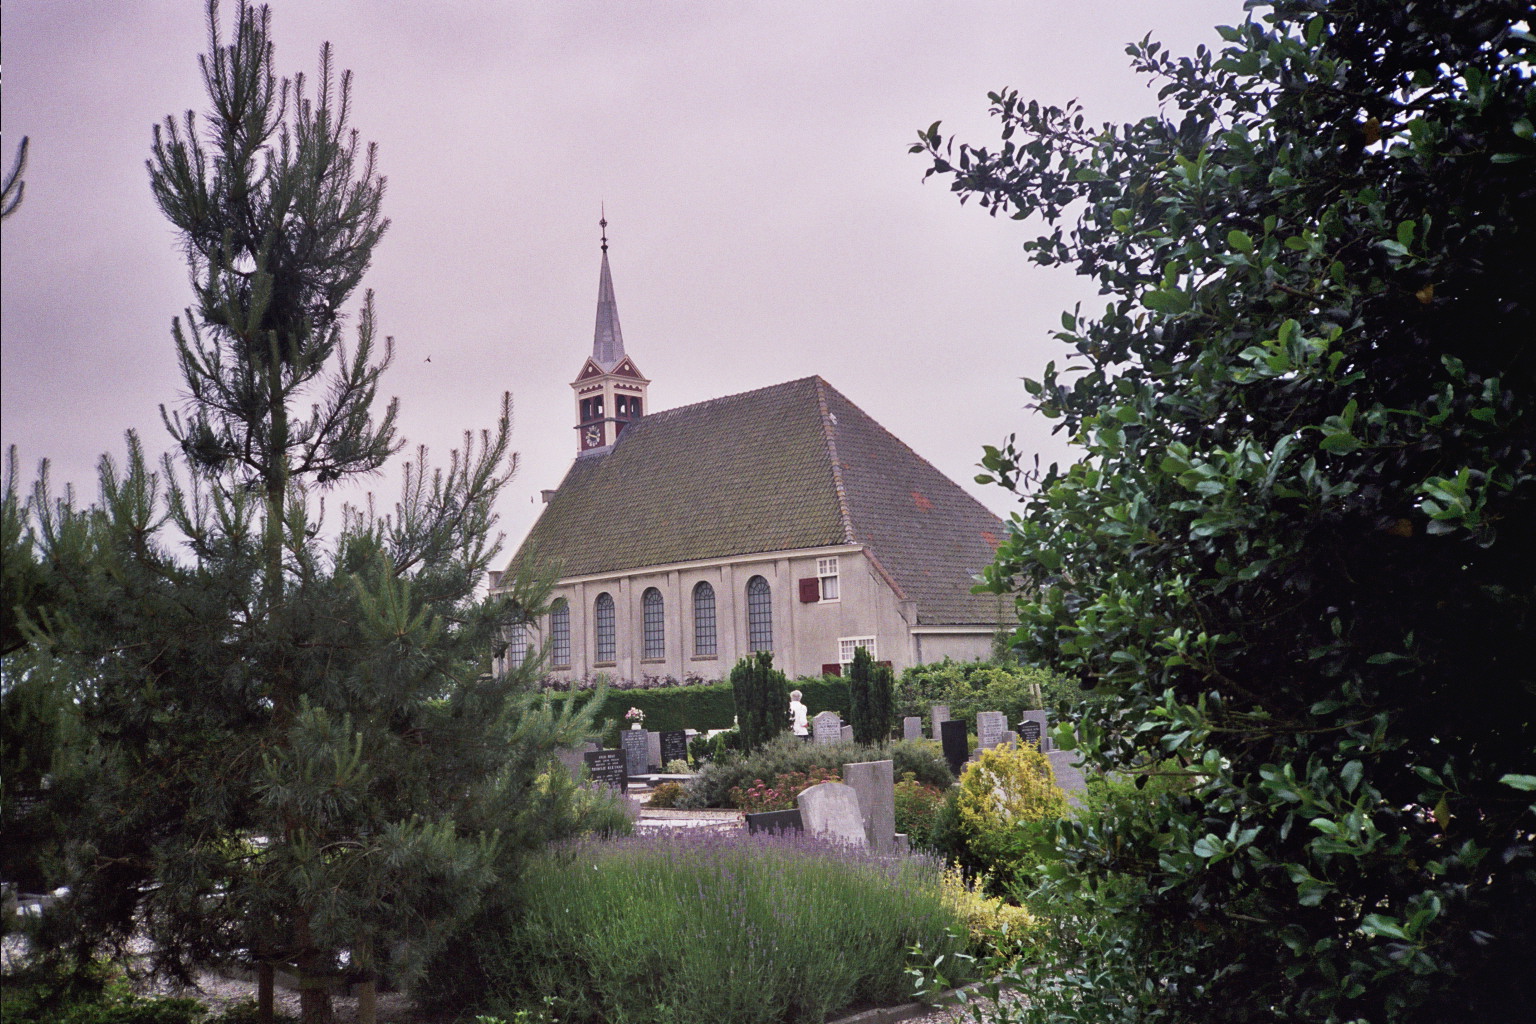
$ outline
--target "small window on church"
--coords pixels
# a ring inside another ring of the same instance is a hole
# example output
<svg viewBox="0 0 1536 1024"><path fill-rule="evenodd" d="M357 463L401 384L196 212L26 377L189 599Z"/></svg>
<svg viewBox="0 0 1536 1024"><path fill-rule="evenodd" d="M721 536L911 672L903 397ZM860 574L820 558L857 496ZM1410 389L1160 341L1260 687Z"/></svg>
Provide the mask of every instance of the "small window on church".
<svg viewBox="0 0 1536 1024"><path fill-rule="evenodd" d="M818 558L818 576L819 580L820 600L826 602L839 600L839 570L838 557Z"/></svg>
<svg viewBox="0 0 1536 1024"><path fill-rule="evenodd" d="M613 663L616 659L616 625L614 601L609 593L601 593L596 600L594 612L595 661L599 663Z"/></svg>
<svg viewBox="0 0 1536 1024"><path fill-rule="evenodd" d="M569 667L571 661L570 612L568 602L563 598L555 601L551 609L549 622L552 666L561 668Z"/></svg>
<svg viewBox="0 0 1536 1024"><path fill-rule="evenodd" d="M707 582L700 582L693 588L694 616L694 657L715 657L717 653L716 599L713 587Z"/></svg>
<svg viewBox="0 0 1536 1024"><path fill-rule="evenodd" d="M747 587L747 613L749 648L753 651L773 651L773 630L770 586L762 576L754 576L749 581Z"/></svg>
<svg viewBox="0 0 1536 1024"><path fill-rule="evenodd" d="M527 660L530 647L528 625L520 622L510 626L508 634L508 646L506 654L508 668L515 671L522 668Z"/></svg>
<svg viewBox="0 0 1536 1024"><path fill-rule="evenodd" d="M643 658L648 659L663 659L665 655L664 622L664 605L662 595L657 588L652 587L645 590L642 596L643 630Z"/></svg>

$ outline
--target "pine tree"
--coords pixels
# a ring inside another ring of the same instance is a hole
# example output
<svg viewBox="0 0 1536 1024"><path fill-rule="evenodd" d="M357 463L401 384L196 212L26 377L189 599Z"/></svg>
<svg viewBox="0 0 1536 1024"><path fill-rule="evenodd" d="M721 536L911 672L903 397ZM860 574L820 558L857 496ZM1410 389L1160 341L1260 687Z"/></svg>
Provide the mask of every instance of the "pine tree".
<svg viewBox="0 0 1536 1024"><path fill-rule="evenodd" d="M867 649L859 645L855 650L849 678L850 702L850 723L855 741L862 744L883 744L889 739L893 706L893 677L889 667L875 664Z"/></svg>
<svg viewBox="0 0 1536 1024"><path fill-rule="evenodd" d="M125 466L102 460L100 503L87 509L35 489L25 530L62 611L38 626L34 675L70 694L89 748L57 781L75 795L72 897L50 923L52 946L79 959L145 930L154 943L153 968L182 978L209 959L236 958L263 970L262 1017L271 1019L270 972L278 965L299 975L306 1023L330 1019L329 985L347 976L368 983L383 970L408 982L490 888L511 877L518 856L562 824L534 782L555 743L570 741L586 725L526 696L538 659L503 677L484 672L499 630L538 612L548 588L529 581L510 597L476 599L475 589L497 551L492 503L511 473L509 401L494 430L467 437L445 468L429 470L424 454L405 467L403 496L391 514L345 509L335 541L327 541L318 491L381 467L398 449L393 401L375 417L376 388L392 352L377 347L372 295L364 297L349 346L345 310L386 227L374 150L347 127L351 76L334 74L327 45L314 91L274 76L269 11L238 3L232 37L225 43L216 2L209 4L210 51L200 61L213 108L205 127L190 114L157 129L149 168L155 199L181 235L193 275L195 303L172 327L189 402L163 416L180 451L154 472L131 434Z"/></svg>

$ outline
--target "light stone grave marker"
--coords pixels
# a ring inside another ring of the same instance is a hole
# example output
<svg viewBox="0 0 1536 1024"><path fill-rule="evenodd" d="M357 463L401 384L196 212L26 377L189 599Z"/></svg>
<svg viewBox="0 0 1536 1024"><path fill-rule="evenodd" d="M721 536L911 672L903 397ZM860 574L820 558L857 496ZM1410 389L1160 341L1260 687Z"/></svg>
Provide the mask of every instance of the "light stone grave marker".
<svg viewBox="0 0 1536 1024"><path fill-rule="evenodd" d="M1077 751L1054 749L1045 753L1051 765L1057 785L1066 793L1069 801L1073 805L1078 807L1081 803L1080 795L1086 790L1086 781L1077 763L1079 756Z"/></svg>
<svg viewBox="0 0 1536 1024"><path fill-rule="evenodd" d="M1006 716L1003 712L995 711L984 711L977 714L978 751L995 747L1001 743L1003 735L1007 727Z"/></svg>
<svg viewBox="0 0 1536 1024"><path fill-rule="evenodd" d="M923 736L921 718L916 716L908 716L903 718L903 738L908 740L915 739L921 739Z"/></svg>
<svg viewBox="0 0 1536 1024"><path fill-rule="evenodd" d="M662 758L661 743L661 732L646 730L648 747L647 754L647 762L648 770L660 771L666 763Z"/></svg>
<svg viewBox="0 0 1536 1024"><path fill-rule="evenodd" d="M812 723L813 742L817 744L828 744L837 742L841 737L841 726L840 719L837 713L832 711L823 711L814 716Z"/></svg>
<svg viewBox="0 0 1536 1024"><path fill-rule="evenodd" d="M853 739L853 730L851 725L842 725L840 732L840 739L847 741Z"/></svg>
<svg viewBox="0 0 1536 1024"><path fill-rule="evenodd" d="M946 705L933 705L931 709L932 730L931 735L936 740L940 739L941 731L940 727L941 723L950 719L949 707Z"/></svg>
<svg viewBox="0 0 1536 1024"><path fill-rule="evenodd" d="M856 792L868 846L878 854L892 853L894 838L894 787L893 762L889 760L849 763L843 766L844 781Z"/></svg>
<svg viewBox="0 0 1536 1024"><path fill-rule="evenodd" d="M810 787L800 793L797 800L805 833L852 846L864 847L867 843L862 815L856 791L850 786L840 782L827 782Z"/></svg>

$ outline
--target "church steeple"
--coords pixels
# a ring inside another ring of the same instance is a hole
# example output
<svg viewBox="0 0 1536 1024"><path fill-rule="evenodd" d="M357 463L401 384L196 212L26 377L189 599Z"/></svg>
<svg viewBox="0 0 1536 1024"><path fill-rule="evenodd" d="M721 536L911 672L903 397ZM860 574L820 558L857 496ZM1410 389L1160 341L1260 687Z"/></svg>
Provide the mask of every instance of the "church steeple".
<svg viewBox="0 0 1536 1024"><path fill-rule="evenodd" d="M578 446L582 453L605 450L617 441L624 428L643 415L648 382L625 352L608 259L605 213L600 220L602 252L596 322L592 354L585 362L572 386L576 393Z"/></svg>
<svg viewBox="0 0 1536 1024"><path fill-rule="evenodd" d="M617 311L608 257L608 245L606 237L606 221L605 216L599 221L602 232L601 248L602 252L596 322L592 358L603 370L612 370L625 355L621 328Z"/></svg>

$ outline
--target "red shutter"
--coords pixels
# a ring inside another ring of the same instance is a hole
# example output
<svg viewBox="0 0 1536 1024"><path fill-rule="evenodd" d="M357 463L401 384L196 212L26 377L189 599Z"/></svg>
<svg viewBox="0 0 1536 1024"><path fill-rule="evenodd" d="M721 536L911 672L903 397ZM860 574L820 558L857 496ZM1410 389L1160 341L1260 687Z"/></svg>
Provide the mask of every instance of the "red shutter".
<svg viewBox="0 0 1536 1024"><path fill-rule="evenodd" d="M841 664L833 663L831 664L824 664L821 666L822 674L824 675L841 676Z"/></svg>
<svg viewBox="0 0 1536 1024"><path fill-rule="evenodd" d="M800 603L815 603L820 601L820 583L818 577L809 577L798 580Z"/></svg>
<svg viewBox="0 0 1536 1024"><path fill-rule="evenodd" d="M891 661L888 660L884 661L879 661L875 663L877 666L882 667L889 669L893 667Z"/></svg>

